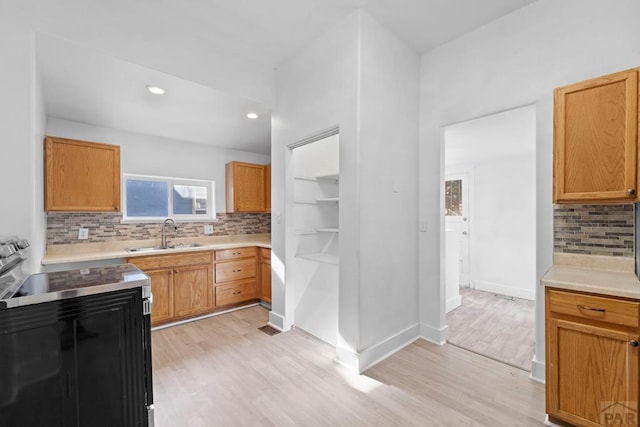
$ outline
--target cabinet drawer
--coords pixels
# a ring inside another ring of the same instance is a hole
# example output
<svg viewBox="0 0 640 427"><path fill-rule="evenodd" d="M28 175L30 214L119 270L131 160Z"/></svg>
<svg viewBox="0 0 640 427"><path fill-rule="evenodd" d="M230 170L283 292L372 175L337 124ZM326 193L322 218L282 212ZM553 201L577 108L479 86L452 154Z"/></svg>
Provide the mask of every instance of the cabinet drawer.
<svg viewBox="0 0 640 427"><path fill-rule="evenodd" d="M271 249L265 248L259 248L260 254L260 255L262 258L263 259L270 259L271 255Z"/></svg>
<svg viewBox="0 0 640 427"><path fill-rule="evenodd" d="M556 313L573 316L596 321L633 327L636 328L640 327L639 320L640 303L616 299L607 297L602 297L554 290L548 289L548 308L551 313Z"/></svg>
<svg viewBox="0 0 640 427"><path fill-rule="evenodd" d="M212 262L211 252L193 252L193 253L170 255L158 255L128 258L126 261L134 264L143 271L157 269L170 268L182 266L210 263Z"/></svg>
<svg viewBox="0 0 640 427"><path fill-rule="evenodd" d="M219 250L215 251L215 260L226 260L242 258L251 257L255 257L256 253L256 247L244 247L242 248L231 249L225 250Z"/></svg>
<svg viewBox="0 0 640 427"><path fill-rule="evenodd" d="M255 280L238 283L225 285L220 285L215 287L215 294L216 306L220 306L237 303L257 298L257 288Z"/></svg>
<svg viewBox="0 0 640 427"><path fill-rule="evenodd" d="M255 258L245 260L221 263L215 264L215 279L216 283L252 278L256 276L256 262Z"/></svg>

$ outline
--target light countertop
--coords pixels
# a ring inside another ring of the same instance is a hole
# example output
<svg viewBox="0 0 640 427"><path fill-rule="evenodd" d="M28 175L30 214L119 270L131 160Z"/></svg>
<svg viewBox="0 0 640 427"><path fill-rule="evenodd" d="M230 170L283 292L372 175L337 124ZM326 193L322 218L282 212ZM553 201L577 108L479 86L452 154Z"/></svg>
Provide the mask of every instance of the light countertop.
<svg viewBox="0 0 640 427"><path fill-rule="evenodd" d="M123 241L98 243L80 243L48 246L46 254L41 263L45 265L91 261L125 258L175 253L194 252L212 250L255 246L267 248L271 248L271 234L252 234L250 235L218 236L211 236L192 238L169 239L169 244L175 245L180 244L198 243L203 246L191 248L181 248L129 253L125 248L151 247L160 245L160 239Z"/></svg>
<svg viewBox="0 0 640 427"><path fill-rule="evenodd" d="M628 298L640 299L640 281L634 271L634 258L612 257L566 254L555 253L554 258L554 266L540 279L543 286Z"/></svg>

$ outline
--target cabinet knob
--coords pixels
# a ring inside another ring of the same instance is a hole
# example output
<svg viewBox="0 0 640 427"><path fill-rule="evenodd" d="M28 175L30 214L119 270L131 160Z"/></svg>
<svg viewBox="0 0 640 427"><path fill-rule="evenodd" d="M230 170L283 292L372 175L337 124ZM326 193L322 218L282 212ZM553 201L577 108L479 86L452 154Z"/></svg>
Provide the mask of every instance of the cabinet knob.
<svg viewBox="0 0 640 427"><path fill-rule="evenodd" d="M628 196L632 197L636 195L636 190L634 189L628 189L627 192Z"/></svg>
<svg viewBox="0 0 640 427"><path fill-rule="evenodd" d="M634 340L632 340L628 343L633 347L638 347L639 344L638 341Z"/></svg>

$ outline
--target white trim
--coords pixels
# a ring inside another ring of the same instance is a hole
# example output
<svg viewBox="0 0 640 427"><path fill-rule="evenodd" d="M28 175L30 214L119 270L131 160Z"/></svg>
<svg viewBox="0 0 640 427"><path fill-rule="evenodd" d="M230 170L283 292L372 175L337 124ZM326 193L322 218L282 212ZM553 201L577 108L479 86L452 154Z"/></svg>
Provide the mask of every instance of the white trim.
<svg viewBox="0 0 640 427"><path fill-rule="evenodd" d="M356 373L360 373L359 368L359 354L345 347L338 345L336 348L336 362L350 370Z"/></svg>
<svg viewBox="0 0 640 427"><path fill-rule="evenodd" d="M425 340L438 345L442 345L445 344L449 334L448 329L448 324L439 329L422 323L420 326L420 337Z"/></svg>
<svg viewBox="0 0 640 427"><path fill-rule="evenodd" d="M363 350L359 354L359 372L361 373L389 357L419 339L420 339L420 325L417 323L368 348Z"/></svg>
<svg viewBox="0 0 640 427"><path fill-rule="evenodd" d="M282 316L276 313L272 310L269 314L268 324L277 329L281 331L284 331L289 330L285 328L286 322L284 316Z"/></svg>
<svg viewBox="0 0 640 427"><path fill-rule="evenodd" d="M457 295L455 296L447 299L446 302L446 307L445 312L447 313L462 305L462 300L461 295Z"/></svg>
<svg viewBox="0 0 640 427"><path fill-rule="evenodd" d="M297 141L287 145L287 148L290 150L318 141L339 134L339 126L336 125L330 128L321 131L316 133L311 136Z"/></svg>
<svg viewBox="0 0 640 427"><path fill-rule="evenodd" d="M528 290L526 289L517 288L505 285L488 282L479 280L474 280L474 289L489 292L535 301L535 289Z"/></svg>
<svg viewBox="0 0 640 427"><path fill-rule="evenodd" d="M530 379L540 383L545 384L546 377L545 370L545 363L539 361L534 358L531 363L531 370Z"/></svg>

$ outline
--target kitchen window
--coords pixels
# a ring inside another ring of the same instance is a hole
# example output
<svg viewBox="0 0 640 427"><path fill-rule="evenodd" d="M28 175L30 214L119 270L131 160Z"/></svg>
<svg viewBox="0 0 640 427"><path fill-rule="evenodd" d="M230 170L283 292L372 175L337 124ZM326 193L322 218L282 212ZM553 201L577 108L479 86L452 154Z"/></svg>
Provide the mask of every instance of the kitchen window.
<svg viewBox="0 0 640 427"><path fill-rule="evenodd" d="M171 217L178 221L209 221L215 219L215 183L212 181L129 174L123 174L123 222L156 222Z"/></svg>

